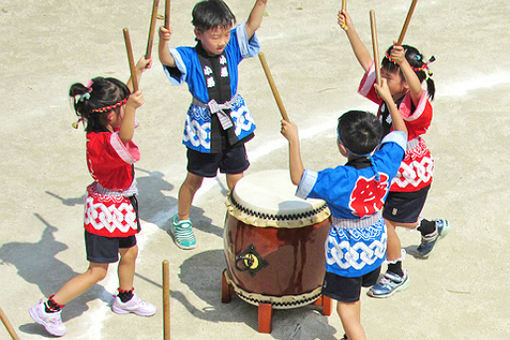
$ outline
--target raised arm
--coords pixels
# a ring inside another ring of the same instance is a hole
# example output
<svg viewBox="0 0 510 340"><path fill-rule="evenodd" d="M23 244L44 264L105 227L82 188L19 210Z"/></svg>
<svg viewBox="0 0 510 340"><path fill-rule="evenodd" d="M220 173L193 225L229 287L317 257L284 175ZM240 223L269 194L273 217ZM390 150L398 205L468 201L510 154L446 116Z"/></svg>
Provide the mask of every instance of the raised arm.
<svg viewBox="0 0 510 340"><path fill-rule="evenodd" d="M386 104L391 116L393 128L393 130L398 131L402 131L407 134L407 129L404 121L393 99L387 84L387 80L383 77L381 80L381 86L374 84L375 89L378 95Z"/></svg>
<svg viewBox="0 0 510 340"><path fill-rule="evenodd" d="M394 45L391 51L390 57L398 64L404 75L406 81L409 88L411 98L414 104L417 105L422 95L422 89L421 84L418 77L415 72L411 67L409 63L405 57L405 51L404 47L398 45Z"/></svg>
<svg viewBox="0 0 510 340"><path fill-rule="evenodd" d="M297 126L292 122L288 122L284 120L281 120L281 132L284 137L288 140L289 144L289 169L291 180L294 185L299 185L304 172L304 168L300 152L300 145Z"/></svg>
<svg viewBox="0 0 510 340"><path fill-rule="evenodd" d="M124 116L123 116L119 131L119 137L123 143L127 143L132 140L134 134L135 122L135 115L136 109L142 105L144 100L141 90L138 90L130 95L124 109Z"/></svg>
<svg viewBox="0 0 510 340"><path fill-rule="evenodd" d="M267 2L267 0L256 0L255 4L252 10L246 23L246 32L249 40L251 38L256 31L260 26L262 22L263 17Z"/></svg>
<svg viewBox="0 0 510 340"><path fill-rule="evenodd" d="M341 10L338 14L338 23L340 27L344 30L348 38L354 53L358 61L365 72L368 71L372 63L372 57L370 53L359 37L359 36L355 29L353 22L349 15L346 11Z"/></svg>
<svg viewBox="0 0 510 340"><path fill-rule="evenodd" d="M171 28L170 27L170 31L163 26L161 28L160 26L159 37L159 46L158 53L161 64L171 67L175 67L175 61L172 55L170 54L168 45L172 32Z"/></svg>
<svg viewBox="0 0 510 340"><path fill-rule="evenodd" d="M152 58L146 59L146 58L142 56L139 60L135 66L136 76L136 77L138 84L136 85L139 85L143 72L150 68L152 64ZM134 88L131 76L126 83L126 84L130 91L133 92Z"/></svg>

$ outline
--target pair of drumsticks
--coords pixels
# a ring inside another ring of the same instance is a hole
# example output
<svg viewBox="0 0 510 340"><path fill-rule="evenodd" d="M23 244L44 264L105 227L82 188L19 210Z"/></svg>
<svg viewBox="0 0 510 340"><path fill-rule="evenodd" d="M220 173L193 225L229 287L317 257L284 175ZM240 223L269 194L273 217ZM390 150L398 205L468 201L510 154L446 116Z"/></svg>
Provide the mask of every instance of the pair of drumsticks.
<svg viewBox="0 0 510 340"><path fill-rule="evenodd" d="M145 56L146 60L150 58L152 53L152 49L155 30L156 22L159 17L157 11L158 13L159 0L153 0L152 12L147 45ZM132 82L133 83L134 91L138 91L138 86L133 55L131 42L129 32L127 28L124 28L123 31L125 44L127 53ZM165 15L164 17L166 29L170 30L170 12L171 0L165 0Z"/></svg>
<svg viewBox="0 0 510 340"><path fill-rule="evenodd" d="M289 121L288 116L269 69L264 55L261 51L259 57L273 94L282 117L285 121ZM379 60L379 55L376 26L375 12L372 8L370 12L373 50L377 84L381 86L381 76ZM412 0L412 3L407 14L407 16L396 45L401 45L402 43L418 0ZM342 10L345 11L347 0L342 0Z"/></svg>

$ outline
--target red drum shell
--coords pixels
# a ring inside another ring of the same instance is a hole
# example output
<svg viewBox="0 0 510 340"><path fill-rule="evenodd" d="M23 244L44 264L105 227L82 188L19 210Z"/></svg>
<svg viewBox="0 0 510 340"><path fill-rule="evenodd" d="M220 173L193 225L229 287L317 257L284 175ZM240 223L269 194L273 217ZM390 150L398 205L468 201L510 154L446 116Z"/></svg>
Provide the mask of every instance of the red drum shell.
<svg viewBox="0 0 510 340"><path fill-rule="evenodd" d="M269 296L276 296L299 295L310 292L322 286L325 272L325 242L331 225L329 217L317 223L296 228L256 227L241 221L227 212L224 234L225 252L228 274L231 280L240 288L248 292ZM248 259L243 259L243 255L249 254Z"/></svg>

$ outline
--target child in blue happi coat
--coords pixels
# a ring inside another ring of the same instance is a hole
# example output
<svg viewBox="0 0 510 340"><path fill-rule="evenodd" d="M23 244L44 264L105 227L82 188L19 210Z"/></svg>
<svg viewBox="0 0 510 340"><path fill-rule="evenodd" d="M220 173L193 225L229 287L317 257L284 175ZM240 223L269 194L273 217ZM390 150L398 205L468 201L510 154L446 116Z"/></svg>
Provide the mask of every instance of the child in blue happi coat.
<svg viewBox="0 0 510 340"><path fill-rule="evenodd" d="M396 174L404 157L407 138L407 130L390 93L386 80L382 79L382 86L374 85L378 95L388 106L393 122L394 131L383 137L382 125L373 114L362 111L348 111L338 119L338 138L337 145L340 153L349 160L345 165L316 172L304 168L301 157L298 130L294 123L282 120L282 133L289 143L289 168L292 182L298 186L296 195L302 198L319 198L326 201L332 215L332 224L326 243L326 271L323 287L323 294L338 301L337 310L340 317L346 334L345 339L365 339L366 335L360 321L360 297L361 287L370 287L376 283L386 255L387 241L387 229L381 213L392 179Z"/></svg>
<svg viewBox="0 0 510 340"><path fill-rule="evenodd" d="M227 185L231 191L245 170L250 166L244 144L253 138L255 127L254 120L243 99L237 92L238 80L238 65L244 58L258 55L259 45L255 33L261 24L267 0L257 0L246 23L235 26L236 20L234 14L222 0L205 0L196 4L192 12L194 31L198 43L193 47L185 47L169 48L168 44L172 31L161 26L160 33L159 57L167 76L173 84L178 85L186 82L192 97L192 102L188 110L185 124L183 142L187 149L187 176L180 188L178 198L178 214L173 217L172 231L176 245L183 249L194 249L196 242L189 216L194 195L201 185L204 177L216 177L218 169L226 175Z"/></svg>

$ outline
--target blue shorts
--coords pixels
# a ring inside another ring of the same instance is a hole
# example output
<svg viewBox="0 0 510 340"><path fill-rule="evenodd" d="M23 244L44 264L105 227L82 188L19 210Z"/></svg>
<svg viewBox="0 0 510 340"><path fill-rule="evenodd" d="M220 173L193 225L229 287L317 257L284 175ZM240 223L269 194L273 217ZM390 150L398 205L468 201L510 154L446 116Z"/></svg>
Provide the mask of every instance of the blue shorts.
<svg viewBox="0 0 510 340"><path fill-rule="evenodd" d="M394 222L407 223L413 223L417 222L425 203L430 186L428 186L416 192L389 192L383 210L383 217L387 220Z"/></svg>
<svg viewBox="0 0 510 340"><path fill-rule="evenodd" d="M360 299L361 287L368 287L372 286L376 283L379 276L381 267L378 268L360 277L344 277L328 272L326 272L323 285L322 293L327 296L338 301L349 303L355 302Z"/></svg>
<svg viewBox="0 0 510 340"><path fill-rule="evenodd" d="M188 172L201 177L216 177L218 169L223 173L230 174L238 174L244 172L250 165L244 144L243 145L218 153L203 153L187 148L187 155L188 163L187 168Z"/></svg>
<svg viewBox="0 0 510 340"><path fill-rule="evenodd" d="M95 263L116 263L119 259L119 249L126 248L130 248L136 245L137 241L135 235L124 237L109 237L97 235L85 231L85 242L87 257L87 261Z"/></svg>

